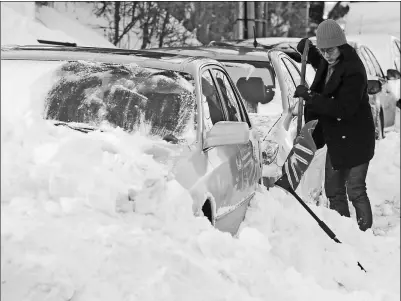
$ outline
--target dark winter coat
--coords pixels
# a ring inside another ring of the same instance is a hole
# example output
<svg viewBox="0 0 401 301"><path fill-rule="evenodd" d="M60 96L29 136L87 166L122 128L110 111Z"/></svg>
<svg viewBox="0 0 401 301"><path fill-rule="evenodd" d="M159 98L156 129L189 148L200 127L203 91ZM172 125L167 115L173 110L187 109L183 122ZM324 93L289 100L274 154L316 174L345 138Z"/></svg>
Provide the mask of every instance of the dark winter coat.
<svg viewBox="0 0 401 301"><path fill-rule="evenodd" d="M367 75L363 64L355 50L350 45L346 44L340 47L341 55L333 73L325 85L325 81L328 68L328 64L314 45L310 45L308 60L317 71L313 83L310 88L312 92L310 100L306 102L304 114L306 122L315 119L319 120L313 136L318 149L327 144L329 155L334 169L351 168L370 161L374 155L375 143L375 128L367 91ZM304 43L300 42L297 50L303 53Z"/></svg>

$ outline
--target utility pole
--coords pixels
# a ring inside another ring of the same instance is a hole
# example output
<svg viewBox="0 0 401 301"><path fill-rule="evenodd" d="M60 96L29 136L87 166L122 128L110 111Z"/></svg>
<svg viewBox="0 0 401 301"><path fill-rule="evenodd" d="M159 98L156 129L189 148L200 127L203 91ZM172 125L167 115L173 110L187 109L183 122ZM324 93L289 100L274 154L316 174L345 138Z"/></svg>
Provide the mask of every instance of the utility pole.
<svg viewBox="0 0 401 301"><path fill-rule="evenodd" d="M244 34L245 28L244 24L245 20L245 8L244 10L245 3L242 1L238 1L236 7L236 24L234 28L235 32L235 34L234 35L236 39L244 39Z"/></svg>
<svg viewBox="0 0 401 301"><path fill-rule="evenodd" d="M251 1L247 1L246 3L246 7L247 25L247 38L249 39L254 37L254 33L253 28L255 25L255 2Z"/></svg>
<svg viewBox="0 0 401 301"><path fill-rule="evenodd" d="M269 36L269 19L270 21L268 10L268 1L264 2L264 18L265 22L264 25L263 36L265 37Z"/></svg>
<svg viewBox="0 0 401 301"><path fill-rule="evenodd" d="M256 21L255 19L256 25L256 33L257 37L263 37L263 32L265 20L263 12L264 7L264 3L262 2L255 2L255 6L256 12L255 10Z"/></svg>

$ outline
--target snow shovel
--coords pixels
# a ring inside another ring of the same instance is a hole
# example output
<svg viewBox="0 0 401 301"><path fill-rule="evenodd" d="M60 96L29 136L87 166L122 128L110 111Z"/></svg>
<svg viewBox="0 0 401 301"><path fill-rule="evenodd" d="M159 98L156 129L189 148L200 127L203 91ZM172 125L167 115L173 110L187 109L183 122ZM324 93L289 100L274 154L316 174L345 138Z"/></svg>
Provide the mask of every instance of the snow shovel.
<svg viewBox="0 0 401 301"><path fill-rule="evenodd" d="M317 120L313 120L305 124L301 131L294 141L294 145L287 158L282 168L282 176L274 184L287 191L296 198L298 202L302 205L315 220L324 232L337 243L341 243L332 230L322 221L316 215L298 195L295 191L297 188L303 175L312 161L315 153L317 149L312 137L312 133L317 123ZM358 266L364 271L366 271L358 261Z"/></svg>
<svg viewBox="0 0 401 301"><path fill-rule="evenodd" d="M307 39L305 43L305 44L301 59L301 79L300 84L305 86L306 82L306 78L305 80L306 74L306 70L307 58L309 50L309 42L311 42ZM299 135L302 127L303 108L303 104L304 100L301 96L299 99L297 119L297 136Z"/></svg>

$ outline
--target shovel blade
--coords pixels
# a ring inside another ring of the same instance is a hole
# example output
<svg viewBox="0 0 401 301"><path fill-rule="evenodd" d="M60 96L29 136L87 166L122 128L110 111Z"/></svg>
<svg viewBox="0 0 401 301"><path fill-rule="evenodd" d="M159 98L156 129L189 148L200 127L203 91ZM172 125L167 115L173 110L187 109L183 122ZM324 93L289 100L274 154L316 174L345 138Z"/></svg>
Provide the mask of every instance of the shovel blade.
<svg viewBox="0 0 401 301"><path fill-rule="evenodd" d="M317 149L313 139L312 134L317 124L317 120L312 120L305 124L300 133L295 140L293 147L288 156L282 168L282 176L276 181L275 185L279 186L287 190L290 186L292 190L296 190L301 180L303 175L306 171L311 163L313 159Z"/></svg>

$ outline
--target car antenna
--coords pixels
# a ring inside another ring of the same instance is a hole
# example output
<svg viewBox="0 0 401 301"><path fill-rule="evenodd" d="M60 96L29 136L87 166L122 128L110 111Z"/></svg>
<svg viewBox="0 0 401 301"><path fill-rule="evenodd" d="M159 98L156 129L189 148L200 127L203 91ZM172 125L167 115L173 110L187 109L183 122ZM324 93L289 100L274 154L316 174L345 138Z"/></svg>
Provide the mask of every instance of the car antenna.
<svg viewBox="0 0 401 301"><path fill-rule="evenodd" d="M255 26L253 26L254 36L254 40L253 44L256 49L258 44L258 43L256 39L256 30Z"/></svg>
<svg viewBox="0 0 401 301"><path fill-rule="evenodd" d="M77 47L77 44L75 43L64 42L54 41L47 40L37 39L38 42L42 44L58 45L60 46Z"/></svg>

